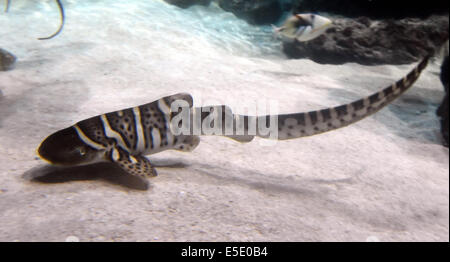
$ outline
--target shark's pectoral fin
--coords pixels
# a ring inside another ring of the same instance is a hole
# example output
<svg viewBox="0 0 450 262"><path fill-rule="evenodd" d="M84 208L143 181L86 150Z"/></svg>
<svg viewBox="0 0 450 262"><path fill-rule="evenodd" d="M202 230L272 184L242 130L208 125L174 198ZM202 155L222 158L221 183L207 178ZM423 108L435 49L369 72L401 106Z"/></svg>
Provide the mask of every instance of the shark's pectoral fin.
<svg viewBox="0 0 450 262"><path fill-rule="evenodd" d="M118 165L129 174L143 178L155 177L157 174L156 170L152 166L149 160L143 156L133 156L121 148L119 147L114 147L109 153L110 160Z"/></svg>

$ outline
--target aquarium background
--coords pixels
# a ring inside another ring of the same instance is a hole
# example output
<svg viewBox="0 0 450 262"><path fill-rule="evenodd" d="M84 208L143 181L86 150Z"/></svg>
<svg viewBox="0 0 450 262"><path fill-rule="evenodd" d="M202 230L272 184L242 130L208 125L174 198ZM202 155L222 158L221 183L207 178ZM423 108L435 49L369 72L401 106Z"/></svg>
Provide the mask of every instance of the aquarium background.
<svg viewBox="0 0 450 262"><path fill-rule="evenodd" d="M418 241L448 241L449 205L449 165L448 148L443 147L437 110L445 94L439 75L442 57L435 58L414 86L397 100L376 114L351 126L321 135L273 144L259 138L248 144L241 144L222 137L203 137L199 147L191 153L167 151L148 157L158 166L159 176L143 185L123 177L119 171L108 165L63 169L51 167L36 156L35 150L45 137L56 131L92 116L154 101L162 96L188 91L194 98L194 105L227 104L243 114L242 106L253 108L270 103L277 104L279 113L310 111L350 102L375 92L401 78L413 68L420 56L410 56L416 49L399 56L403 61L363 63L363 58L321 64L309 53L300 57L293 57L286 53L286 46L272 36L271 22L280 25L297 3L284 3L281 16L268 23L254 23L241 14L225 11L216 1L207 6L178 7L162 1L63 1L66 17L63 31L51 40L41 41L36 38L50 36L59 26L59 13L54 1L12 0L9 12L0 14L0 47L17 56L14 68L0 73L0 241L63 241L75 239L82 241ZM333 18L364 22L350 15L310 9ZM435 25L437 43L444 30ZM430 40L416 50L425 50L435 42ZM407 17L431 23L427 16ZM435 22L446 16L433 11ZM380 44L391 43L389 38L379 38ZM380 48L378 54L389 54Z"/></svg>

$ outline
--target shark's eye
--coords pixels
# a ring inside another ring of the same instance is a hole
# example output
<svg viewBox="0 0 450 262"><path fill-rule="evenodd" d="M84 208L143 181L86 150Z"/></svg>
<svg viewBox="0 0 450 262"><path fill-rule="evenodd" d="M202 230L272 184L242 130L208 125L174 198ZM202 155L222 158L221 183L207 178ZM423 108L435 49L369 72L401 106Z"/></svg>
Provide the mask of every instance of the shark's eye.
<svg viewBox="0 0 450 262"><path fill-rule="evenodd" d="M79 147L78 149L78 153L82 156L84 156L86 153L86 148L84 147Z"/></svg>

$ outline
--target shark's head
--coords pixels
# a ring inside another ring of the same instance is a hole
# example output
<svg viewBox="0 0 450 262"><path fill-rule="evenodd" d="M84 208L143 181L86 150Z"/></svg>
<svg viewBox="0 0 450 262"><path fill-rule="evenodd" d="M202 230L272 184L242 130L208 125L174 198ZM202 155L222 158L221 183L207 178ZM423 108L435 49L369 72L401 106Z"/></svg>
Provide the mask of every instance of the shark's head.
<svg viewBox="0 0 450 262"><path fill-rule="evenodd" d="M314 14L296 14L295 17L301 21L299 30L296 38L299 41L309 41L323 34L328 28L332 26L332 21L325 17Z"/></svg>
<svg viewBox="0 0 450 262"><path fill-rule="evenodd" d="M96 149L84 143L73 126L54 133L46 138L40 145L37 151L38 155L43 159L55 165L80 165L89 164L101 160L104 155L104 150Z"/></svg>

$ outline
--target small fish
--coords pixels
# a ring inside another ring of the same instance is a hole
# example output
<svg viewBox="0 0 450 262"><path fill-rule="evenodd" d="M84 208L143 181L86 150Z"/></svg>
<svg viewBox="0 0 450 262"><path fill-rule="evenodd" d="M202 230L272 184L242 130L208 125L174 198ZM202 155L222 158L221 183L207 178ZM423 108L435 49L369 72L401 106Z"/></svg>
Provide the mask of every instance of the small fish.
<svg viewBox="0 0 450 262"><path fill-rule="evenodd" d="M274 33L277 37L281 37L282 41L291 43L297 41L302 42L309 41L319 36L325 32L332 24L331 20L325 17L314 14L295 14L287 19L281 27L277 27L272 25Z"/></svg>
<svg viewBox="0 0 450 262"><path fill-rule="evenodd" d="M250 134L251 123L262 123L266 124L268 118L276 119L276 129L278 136L274 139L285 140L315 135L340 128L349 125L366 117L378 111L394 100L413 85L427 65L429 57L425 57L407 76L388 87L372 95L354 102L335 107L314 111L290 114L259 116L236 115L232 113L230 108L226 106L194 107L191 95L184 93L164 97L154 102L89 118L52 134L43 141L38 148L37 152L41 158L55 165L81 165L104 161L109 161L115 163L130 174L143 178L156 176L156 171L150 162L145 156L167 150L191 151L199 145L200 141L199 135L221 135L243 143L250 142L256 136L264 138L271 138L269 134L260 132L257 128L255 134ZM232 120L233 126L230 133L226 133L227 125L221 126L218 133L211 133L207 131L211 119ZM179 127L184 125L186 119L190 120L188 134L179 134L174 131L174 124ZM183 110L172 110L175 102L185 104L182 109L186 109L188 114L183 118ZM198 119L202 123L199 131L195 132L194 128ZM238 125L244 128L242 134L236 130ZM177 123L176 118L182 119Z"/></svg>
<svg viewBox="0 0 450 262"><path fill-rule="evenodd" d="M13 69L14 65L16 61L16 57L14 55L7 51L1 48L0 49L0 71L5 71Z"/></svg>

